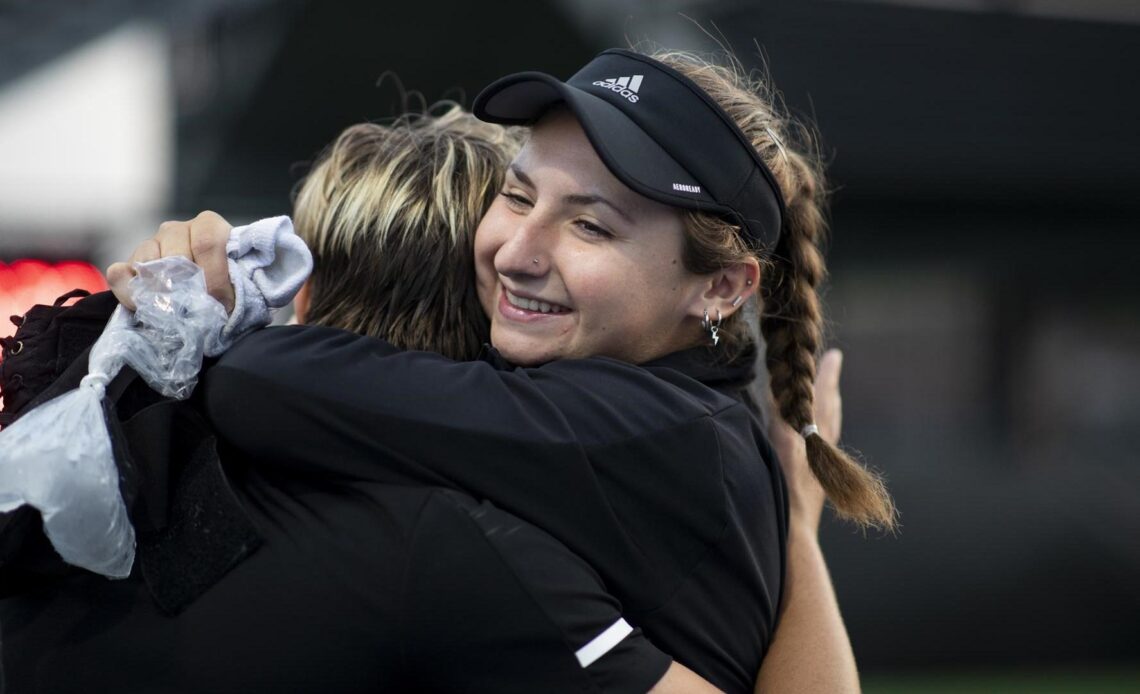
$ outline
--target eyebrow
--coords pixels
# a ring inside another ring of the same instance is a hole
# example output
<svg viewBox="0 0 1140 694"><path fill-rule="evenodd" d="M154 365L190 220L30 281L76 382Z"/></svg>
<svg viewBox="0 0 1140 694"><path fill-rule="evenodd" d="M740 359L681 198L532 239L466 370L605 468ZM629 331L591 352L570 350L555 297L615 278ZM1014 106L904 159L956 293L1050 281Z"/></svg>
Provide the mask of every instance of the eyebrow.
<svg viewBox="0 0 1140 694"><path fill-rule="evenodd" d="M605 205L631 224L637 224L634 220L618 206L602 196L594 194L571 194L563 197L563 202L570 205L577 205L581 206L599 204ZM532 188L537 188L528 175L516 164L512 163L509 168L516 177L524 184Z"/></svg>

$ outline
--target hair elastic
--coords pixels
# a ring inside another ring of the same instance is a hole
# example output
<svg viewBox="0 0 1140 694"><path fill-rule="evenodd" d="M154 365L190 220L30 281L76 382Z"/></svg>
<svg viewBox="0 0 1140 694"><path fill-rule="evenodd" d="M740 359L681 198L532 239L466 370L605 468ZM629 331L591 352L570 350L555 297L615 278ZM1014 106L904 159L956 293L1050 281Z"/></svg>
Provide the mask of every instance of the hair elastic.
<svg viewBox="0 0 1140 694"><path fill-rule="evenodd" d="M800 433L805 439L812 435L819 435L819 430L817 425L813 423L804 426Z"/></svg>

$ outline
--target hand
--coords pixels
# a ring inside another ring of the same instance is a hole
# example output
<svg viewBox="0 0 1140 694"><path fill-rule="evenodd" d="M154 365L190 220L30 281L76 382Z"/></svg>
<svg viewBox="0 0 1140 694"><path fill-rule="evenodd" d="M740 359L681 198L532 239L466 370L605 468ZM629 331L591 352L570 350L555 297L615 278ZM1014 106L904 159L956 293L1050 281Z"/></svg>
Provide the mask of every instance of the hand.
<svg viewBox="0 0 1140 694"><path fill-rule="evenodd" d="M809 469L804 438L781 418L775 405L771 403L769 411L773 414L769 428L769 435L780 461L788 487L791 524L799 525L813 534L817 534L821 515L826 496L821 486ZM837 444L840 438L842 419L842 400L839 388L839 382L843 358L842 352L832 348L824 354L819 363L814 388L814 418L821 437L833 445Z"/></svg>
<svg viewBox="0 0 1140 694"><path fill-rule="evenodd" d="M833 445L837 445L840 441L842 421L842 400L839 384L843 360L843 353L837 349L830 349L823 355L818 366L814 389L814 417L822 438Z"/></svg>
<svg viewBox="0 0 1140 694"><path fill-rule="evenodd" d="M162 224L154 237L138 245L127 262L118 262L108 266L106 274L109 286L121 304L132 311L135 307L128 291L128 283L135 275L134 264L172 256L184 256L202 268L209 294L223 304L228 314L234 307L235 295L230 279L226 254L226 246L232 227L223 217L207 210L190 221L169 221Z"/></svg>

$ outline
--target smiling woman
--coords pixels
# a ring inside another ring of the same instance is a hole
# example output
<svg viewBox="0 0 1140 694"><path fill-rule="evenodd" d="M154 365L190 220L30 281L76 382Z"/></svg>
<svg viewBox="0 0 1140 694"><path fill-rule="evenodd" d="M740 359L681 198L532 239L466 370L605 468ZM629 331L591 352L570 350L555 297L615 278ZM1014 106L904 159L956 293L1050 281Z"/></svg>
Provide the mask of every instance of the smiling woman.
<svg viewBox="0 0 1140 694"><path fill-rule="evenodd" d="M861 523L891 525L894 510L879 480L825 442L812 421L812 392L821 318L815 293L823 268L816 244L823 230L823 189L816 161L797 147L791 124L738 73L675 53L651 58L621 49L604 52L566 82L538 73L513 74L489 86L475 102L475 113L486 121L534 126L476 234L474 262L479 299L491 320L492 350L483 361L461 362L323 328L269 328L242 341L206 375L204 401L208 416L226 442L246 455L252 468L399 485L445 484L492 501L550 533L589 563L621 604L623 620L642 629L652 642L725 691L751 691L776 635L777 614L801 593L785 590L785 572L805 567L789 536L813 538L821 508L808 463L841 511ZM803 436L780 467L749 395L757 344L743 317L761 289L774 395L786 420ZM841 651L846 638L833 618L824 630L800 631L818 653L840 653L844 678L854 673ZM636 83L637 101L606 85ZM206 247L206 260L223 251Z"/></svg>

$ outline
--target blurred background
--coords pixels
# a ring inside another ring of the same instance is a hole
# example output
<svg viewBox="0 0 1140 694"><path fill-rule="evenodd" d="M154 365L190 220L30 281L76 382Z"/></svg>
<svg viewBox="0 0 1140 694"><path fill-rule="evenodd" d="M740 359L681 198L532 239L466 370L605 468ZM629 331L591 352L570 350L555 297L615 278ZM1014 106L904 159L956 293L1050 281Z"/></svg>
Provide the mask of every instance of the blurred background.
<svg viewBox="0 0 1140 694"><path fill-rule="evenodd" d="M767 66L791 109L817 125L835 188L828 300L834 343L845 350L845 441L888 475L903 516L898 537L863 536L835 523L824 527L824 544L868 692L1140 692L1140 309L1138 214L1140 210L1140 4L1134 0L663 0L548 0L379 2L352 0L0 0L0 337L15 332L6 319L75 287L102 288L97 269L124 256L161 221L212 208L237 223L290 211L290 191L320 149L348 124L396 115L404 104L397 82L433 101L451 97L468 105L481 86L505 73L533 68L566 77L603 47L643 41L710 52L720 38L749 67Z"/></svg>

